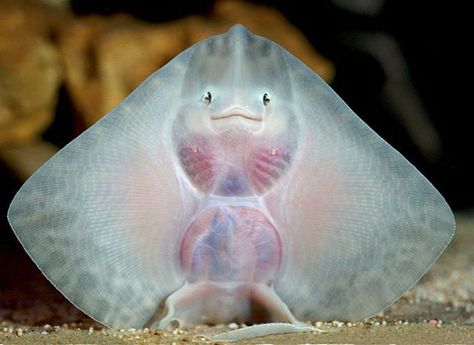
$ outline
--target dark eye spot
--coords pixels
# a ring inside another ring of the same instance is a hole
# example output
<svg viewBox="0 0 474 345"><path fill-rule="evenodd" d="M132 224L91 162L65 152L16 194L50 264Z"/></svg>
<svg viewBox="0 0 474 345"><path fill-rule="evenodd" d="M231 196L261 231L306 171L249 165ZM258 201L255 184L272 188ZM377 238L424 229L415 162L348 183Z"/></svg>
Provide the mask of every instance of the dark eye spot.
<svg viewBox="0 0 474 345"><path fill-rule="evenodd" d="M269 94L265 93L263 96L263 103L266 107L269 104L271 99Z"/></svg>
<svg viewBox="0 0 474 345"><path fill-rule="evenodd" d="M202 99L203 99L203 102L207 105L209 105L210 104L212 100L212 96L210 92L209 91L205 93Z"/></svg>

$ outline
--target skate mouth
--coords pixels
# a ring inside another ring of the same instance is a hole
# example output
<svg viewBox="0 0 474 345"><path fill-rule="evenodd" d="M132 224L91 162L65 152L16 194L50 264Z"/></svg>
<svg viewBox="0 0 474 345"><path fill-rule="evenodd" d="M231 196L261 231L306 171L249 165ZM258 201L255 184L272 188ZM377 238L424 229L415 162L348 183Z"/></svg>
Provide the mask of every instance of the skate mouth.
<svg viewBox="0 0 474 345"><path fill-rule="evenodd" d="M212 128L218 132L222 132L231 129L241 129L252 132L257 132L262 130L264 123L263 115L256 114L249 111L243 108L239 107L232 107L227 110L217 114L210 116Z"/></svg>
<svg viewBox="0 0 474 345"><path fill-rule="evenodd" d="M262 120L262 119L252 115L244 114L240 114L236 113L234 114L223 115L219 116L211 117L212 120L222 120L232 118L240 118L252 121L261 122Z"/></svg>
<svg viewBox="0 0 474 345"><path fill-rule="evenodd" d="M223 113L211 116L211 120L222 120L229 119L238 118L246 120L258 122L262 122L263 120L262 116L261 115L253 114L240 107L235 107L223 112Z"/></svg>

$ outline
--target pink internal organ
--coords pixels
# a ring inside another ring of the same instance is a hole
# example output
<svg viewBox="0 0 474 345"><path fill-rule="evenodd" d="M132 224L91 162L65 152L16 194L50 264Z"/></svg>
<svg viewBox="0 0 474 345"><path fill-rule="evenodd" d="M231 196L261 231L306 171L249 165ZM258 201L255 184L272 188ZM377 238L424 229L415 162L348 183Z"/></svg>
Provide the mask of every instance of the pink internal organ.
<svg viewBox="0 0 474 345"><path fill-rule="evenodd" d="M219 149L210 145L205 140L200 140L195 144L190 144L180 147L179 156L183 167L188 177L195 187L204 192L227 196L241 196L253 194L261 194L270 188L284 173L288 168L291 162L291 150L283 147L273 146L256 146L248 155L239 156L239 146L226 147Z"/></svg>
<svg viewBox="0 0 474 345"><path fill-rule="evenodd" d="M190 225L182 241L180 256L182 265L190 281L237 282L260 282L269 283L274 280L281 261L281 242L277 231L261 212L256 209L246 207L224 206L208 208Z"/></svg>
<svg viewBox="0 0 474 345"><path fill-rule="evenodd" d="M183 146L179 151L179 156L183 167L187 175L195 186L199 189L205 192L209 192L212 188L215 182L215 178L216 174L215 169L215 162L211 152L213 152L205 143L203 146L195 144L196 145Z"/></svg>
<svg viewBox="0 0 474 345"><path fill-rule="evenodd" d="M290 151L279 147L274 147L272 148L267 148L255 152L251 160L251 181L257 193L262 193L274 184L281 176L288 167L291 161Z"/></svg>

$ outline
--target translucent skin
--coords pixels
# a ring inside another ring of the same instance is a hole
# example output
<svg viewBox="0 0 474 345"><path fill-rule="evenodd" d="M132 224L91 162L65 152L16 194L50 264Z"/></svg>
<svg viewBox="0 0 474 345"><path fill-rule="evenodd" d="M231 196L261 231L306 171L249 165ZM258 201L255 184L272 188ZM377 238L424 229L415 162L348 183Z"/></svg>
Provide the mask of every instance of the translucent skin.
<svg viewBox="0 0 474 345"><path fill-rule="evenodd" d="M298 322L286 305L275 292L274 285L284 268L285 248L282 234L289 233L284 220L274 221L275 208L279 208L278 199L269 195L283 189L292 173L299 146L300 128L292 104L292 91L285 57L274 47L251 37L237 27L225 39L211 40L189 54L189 65L195 67L186 69L181 90L183 102L172 124L172 140L177 174L183 193L192 197L186 197L184 210L189 211L189 222L177 231L182 232L179 249L179 263L186 283L166 300L165 315L159 322L159 327L167 327L170 322L176 321L183 325L202 322L226 322L234 320L251 320L253 304L263 305L268 315L264 320ZM268 77L277 78L278 82L269 82Z"/></svg>
<svg viewBox="0 0 474 345"><path fill-rule="evenodd" d="M173 301L173 306L168 304L168 315L160 322L160 326L172 319L184 325L199 317L204 322L224 322L234 320L248 320L252 318L253 302L267 307L271 319L297 322L274 292L272 287L282 263L283 249L280 232L284 230L276 228L261 195L276 187L290 167L296 143L291 131L276 134L253 130L254 122L264 122L250 119L239 109L221 116L210 116L210 132L205 135L194 128L189 128L183 118L178 118L174 126L183 130L176 131L176 153L184 173L184 178L201 195L200 208L183 234L180 244L180 262L187 284L168 301ZM183 312L179 310L189 310L195 312ZM176 306L177 312L170 313Z"/></svg>
<svg viewBox="0 0 474 345"><path fill-rule="evenodd" d="M211 37L186 50L149 78L120 105L51 158L22 186L9 208L8 219L21 244L48 279L76 306L100 323L115 328L165 328L178 324L185 326L203 323L252 322L256 304L267 313L257 322L280 321L292 323L296 332L305 329L298 320L359 320L374 315L395 301L425 273L450 242L455 228L453 214L443 197L415 167L364 123L318 76L282 47L237 25L223 35ZM277 322L257 329L267 334L289 331ZM255 335L250 326L242 331L249 336ZM245 336L238 330L234 339Z"/></svg>
<svg viewBox="0 0 474 345"><path fill-rule="evenodd" d="M193 133L185 142L179 145L178 153L181 164L190 182L199 190L206 193L231 197L246 196L257 196L263 193L276 183L289 167L294 149L287 138L281 135L277 138L266 138L261 135L254 135L245 131L240 131L233 129L220 135L206 138ZM227 121L225 120L213 120L217 121Z"/></svg>
<svg viewBox="0 0 474 345"><path fill-rule="evenodd" d="M190 282L201 281L226 282L253 282L271 284L275 280L277 271L281 262L281 240L277 231L261 212L256 208L229 206L210 207L200 214L187 230L181 243L180 256L181 262Z"/></svg>

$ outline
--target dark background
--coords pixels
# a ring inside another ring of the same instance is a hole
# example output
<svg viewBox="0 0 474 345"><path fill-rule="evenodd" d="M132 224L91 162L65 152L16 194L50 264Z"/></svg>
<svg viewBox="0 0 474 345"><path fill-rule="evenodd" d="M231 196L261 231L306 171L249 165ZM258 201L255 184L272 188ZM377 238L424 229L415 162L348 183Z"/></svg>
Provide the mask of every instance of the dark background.
<svg viewBox="0 0 474 345"><path fill-rule="evenodd" d="M473 115L468 103L471 99L470 66L467 62L466 51L469 44L467 27L469 22L461 18L466 11L454 3L413 1L415 2L372 0L335 0L310 2L296 1L252 1L279 9L291 23L301 30L319 52L333 62L336 68L335 80L331 85L335 90L363 120L413 163L442 193L455 211L474 207L473 169L472 164L473 135L469 120ZM382 34L396 42L408 73L409 82L427 113L433 127L439 135L441 144L432 155L427 155L420 150L394 113L393 104L388 104L382 91L387 81L390 77L377 57L360 47L354 37L361 33L372 35ZM74 13L81 15L96 13L105 15L125 12L151 22L161 22L180 18L192 14L207 15L212 7L212 1L175 1L157 2L158 8L150 7L150 1L112 0L95 1L91 0L71 0ZM8 204L21 183L5 166L0 166L0 187L2 191L0 203L0 244L15 244L5 216ZM45 133L45 138L61 146L73 137L72 133L65 134L71 127L67 119L59 118L50 130ZM58 115L67 109L67 102L61 101L58 105ZM363 4L373 5L367 10L363 10Z"/></svg>

